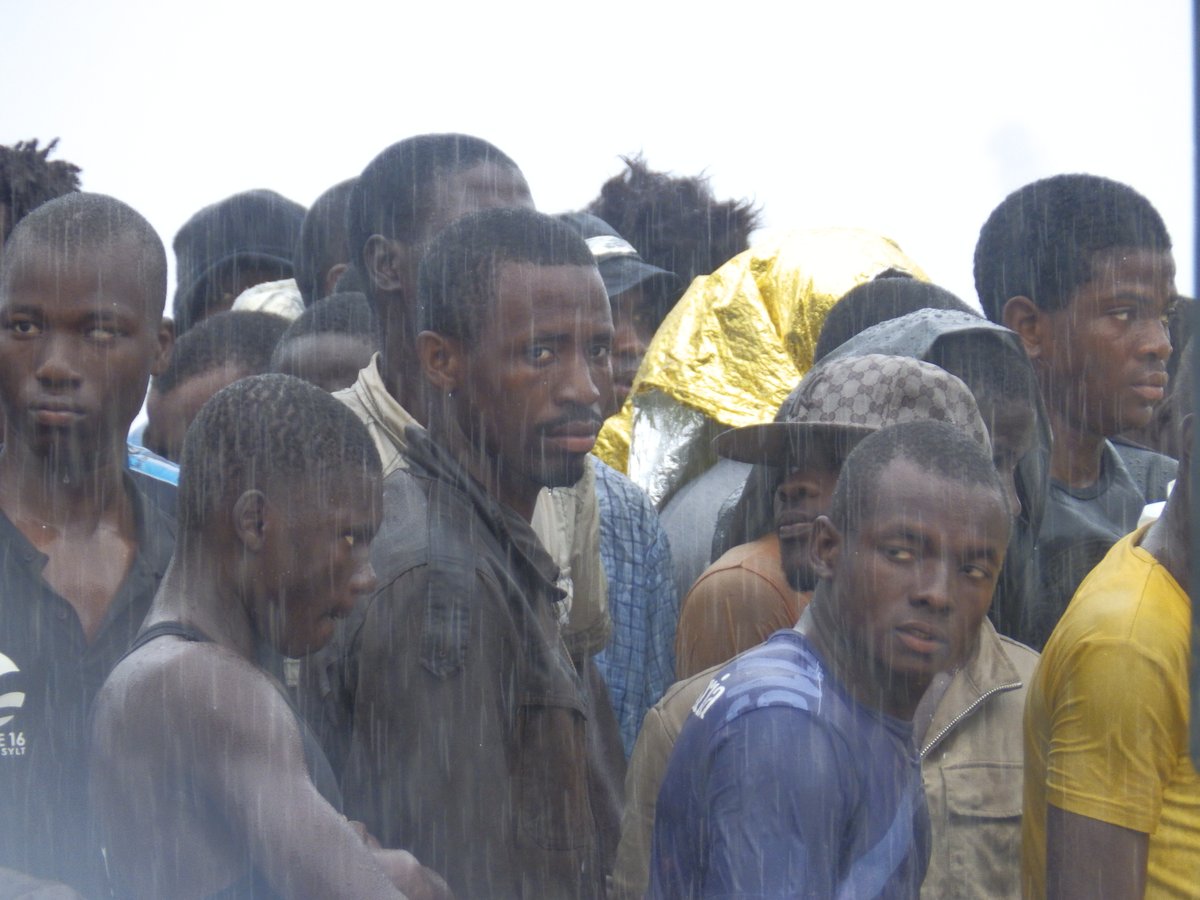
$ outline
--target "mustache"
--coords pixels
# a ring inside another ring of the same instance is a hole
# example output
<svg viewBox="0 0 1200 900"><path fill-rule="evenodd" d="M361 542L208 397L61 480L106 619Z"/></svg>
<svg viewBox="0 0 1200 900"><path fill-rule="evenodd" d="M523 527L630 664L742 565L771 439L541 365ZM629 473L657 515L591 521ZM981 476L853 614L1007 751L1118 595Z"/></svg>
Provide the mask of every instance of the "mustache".
<svg viewBox="0 0 1200 900"><path fill-rule="evenodd" d="M548 433L574 426L582 426L594 427L597 431L604 425L604 417L594 410L587 408L579 408L547 422L541 423L538 427L539 433Z"/></svg>

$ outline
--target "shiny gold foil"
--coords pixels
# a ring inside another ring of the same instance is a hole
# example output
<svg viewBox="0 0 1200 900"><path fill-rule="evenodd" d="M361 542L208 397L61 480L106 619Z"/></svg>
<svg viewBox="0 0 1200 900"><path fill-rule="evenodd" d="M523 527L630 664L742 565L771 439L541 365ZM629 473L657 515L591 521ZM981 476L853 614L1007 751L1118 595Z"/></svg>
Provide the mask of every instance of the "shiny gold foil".
<svg viewBox="0 0 1200 900"><path fill-rule="evenodd" d="M690 419L696 412L726 428L771 421L783 399L812 364L813 349L828 311L845 292L891 268L927 281L926 274L889 239L862 229L829 228L789 232L736 256L711 275L695 280L658 330L646 354L625 407L606 423L594 452L607 463L626 472L640 395L655 394L658 407L663 396L681 407ZM674 465L686 465L684 448L675 447L669 455ZM651 493L657 503L666 498L660 489ZM658 443L672 443L672 435L659 435Z"/></svg>

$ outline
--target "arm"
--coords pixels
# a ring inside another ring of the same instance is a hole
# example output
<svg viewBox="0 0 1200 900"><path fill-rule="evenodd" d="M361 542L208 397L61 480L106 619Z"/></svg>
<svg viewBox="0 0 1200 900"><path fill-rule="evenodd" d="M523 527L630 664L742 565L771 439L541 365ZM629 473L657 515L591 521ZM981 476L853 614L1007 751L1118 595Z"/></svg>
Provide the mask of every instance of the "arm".
<svg viewBox="0 0 1200 900"><path fill-rule="evenodd" d="M1051 804L1047 810L1047 900L1090 900L1099 896L1116 900L1133 900L1144 896L1148 847L1147 834L1061 810Z"/></svg>
<svg viewBox="0 0 1200 900"><path fill-rule="evenodd" d="M320 796L310 779L294 714L264 676L242 661L220 654L210 645L198 645L180 654L175 690L179 701L171 704L173 726L189 743L194 782L225 817L238 842L250 847L250 859L277 892L283 897L403 897L384 871L383 862L419 894L431 887L419 866L414 868L405 857L376 857L342 815Z"/></svg>

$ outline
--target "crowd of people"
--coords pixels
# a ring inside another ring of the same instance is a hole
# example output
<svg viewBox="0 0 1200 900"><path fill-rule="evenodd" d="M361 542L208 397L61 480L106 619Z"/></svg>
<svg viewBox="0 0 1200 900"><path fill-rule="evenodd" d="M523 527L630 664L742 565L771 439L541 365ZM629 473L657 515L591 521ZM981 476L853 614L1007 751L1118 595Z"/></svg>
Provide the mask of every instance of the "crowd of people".
<svg viewBox="0 0 1200 900"><path fill-rule="evenodd" d="M541 213L519 165L485 139L428 133L397 142L306 209L270 190L245 191L197 211L173 239L176 286L167 310L168 251L145 217L117 198L81 191L80 171L34 141L0 149L0 807L0 898L277 898L1123 897L1200 895L1200 783L1189 759L1191 354L1189 301L1177 295L1169 232L1148 199L1100 175L1058 174L1014 190L981 225L974 261L978 307L939 287L891 238L848 227L789 232L750 247L758 211L632 158L583 212Z"/></svg>

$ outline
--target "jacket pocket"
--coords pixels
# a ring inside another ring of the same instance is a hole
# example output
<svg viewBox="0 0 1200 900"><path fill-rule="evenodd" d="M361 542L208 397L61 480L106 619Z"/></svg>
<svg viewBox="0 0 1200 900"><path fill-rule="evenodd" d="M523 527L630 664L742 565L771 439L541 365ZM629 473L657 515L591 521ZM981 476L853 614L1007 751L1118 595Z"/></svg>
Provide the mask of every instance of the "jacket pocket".
<svg viewBox="0 0 1200 900"><path fill-rule="evenodd" d="M517 753L517 814L522 834L544 850L576 850L587 846L594 832L589 800L587 773L586 720L581 711L569 706L533 703L526 703L519 710Z"/></svg>
<svg viewBox="0 0 1200 900"><path fill-rule="evenodd" d="M944 869L948 877L946 896L1003 898L1020 896L1020 854L1023 789L1023 772L1021 764L997 762L945 767L943 771L947 817L939 826L945 829L943 839L937 842L945 851Z"/></svg>

